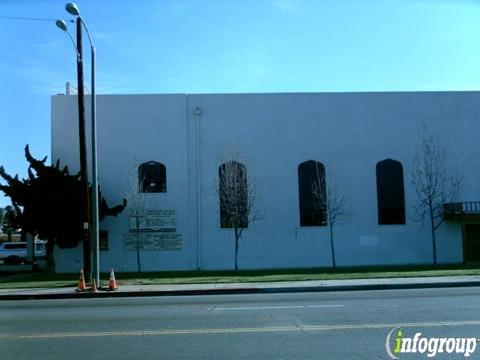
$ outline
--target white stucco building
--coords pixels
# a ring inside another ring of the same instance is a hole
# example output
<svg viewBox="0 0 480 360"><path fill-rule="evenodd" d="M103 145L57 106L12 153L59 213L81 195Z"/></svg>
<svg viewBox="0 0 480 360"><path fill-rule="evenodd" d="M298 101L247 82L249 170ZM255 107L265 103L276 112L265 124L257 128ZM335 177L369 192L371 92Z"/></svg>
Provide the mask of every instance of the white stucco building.
<svg viewBox="0 0 480 360"><path fill-rule="evenodd" d="M152 240L141 252L142 270L232 269L234 260L234 237L231 229L220 228L219 198L214 189L219 172L220 160L229 143L249 160L244 164L248 174L256 173L258 204L263 216L245 230L240 240L239 269L273 268L328 267L332 264L328 226L315 226L316 220L301 220L301 197L306 195L299 181L299 166L310 160L323 164L327 180L332 163L341 175L341 184L353 213L349 221L336 227L334 240L337 266L432 263L432 243L428 223L412 221L416 195L410 180L411 164L424 127L438 136L446 149L449 160L463 176L462 189L458 202L480 201L480 92L366 92L359 93L214 94L132 95L101 95L97 97L99 184L110 205L117 203L124 197L127 180L133 166L137 168L143 163L154 162L164 166L166 181L154 192L145 194L152 202L156 218L153 228L173 227L163 240ZM52 96L52 161L59 159L73 171L79 170L77 96ZM480 246L479 208L461 219L445 221L437 230L437 255L439 263L463 263L467 250ZM136 271L136 253L128 239L130 223L128 207L120 216L103 221L100 228L108 231L108 246L100 254L101 270ZM403 193L392 196L397 208L394 215L383 213L377 179L378 163L392 158L403 173L392 183L403 185ZM57 271L78 271L82 264L80 248L56 251ZM151 237L165 232L153 231Z"/></svg>

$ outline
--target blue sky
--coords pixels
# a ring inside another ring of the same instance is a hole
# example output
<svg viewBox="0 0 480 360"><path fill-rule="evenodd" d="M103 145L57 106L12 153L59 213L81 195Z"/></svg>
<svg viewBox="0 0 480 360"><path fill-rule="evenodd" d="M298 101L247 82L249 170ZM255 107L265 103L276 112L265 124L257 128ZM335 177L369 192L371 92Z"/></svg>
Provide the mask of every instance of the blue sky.
<svg viewBox="0 0 480 360"><path fill-rule="evenodd" d="M480 1L470 0L187 0L136 1L84 0L77 3L93 35L97 50L97 93L211 93L256 92L387 91L456 90L479 90L480 83ZM22 148L28 143L35 157L50 155L50 95L64 92L66 80L76 84L76 66L74 49L68 36L57 29L53 21L24 21L7 19L3 17L56 18L71 19L64 9L66 1L48 0L0 0L0 163L10 173L25 176L27 170ZM0 194L0 207L10 202ZM86 84L90 81L87 61L86 66ZM87 47L84 56L89 57Z"/></svg>

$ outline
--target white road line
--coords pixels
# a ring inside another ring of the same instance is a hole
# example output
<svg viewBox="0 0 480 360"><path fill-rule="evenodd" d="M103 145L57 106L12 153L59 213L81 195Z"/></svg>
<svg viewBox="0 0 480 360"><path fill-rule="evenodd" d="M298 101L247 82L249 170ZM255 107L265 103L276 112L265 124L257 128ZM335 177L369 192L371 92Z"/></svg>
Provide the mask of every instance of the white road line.
<svg viewBox="0 0 480 360"><path fill-rule="evenodd" d="M372 324L351 324L329 325L307 325L268 327L246 328L180 329L172 329L158 330L102 332L54 333L48 333L24 335L14 334L0 334L0 340L5 339L12 340L45 339L85 337L105 337L128 336L151 336L174 335L192 335L215 334L242 333L282 332L287 332L330 331L354 330L377 329L392 329L398 327L406 328L437 327L466 326L480 326L480 320L473 320L471 321L454 321L432 322L406 323Z"/></svg>
<svg viewBox="0 0 480 360"><path fill-rule="evenodd" d="M220 310L222 311L227 310L225 311L232 310L258 310L281 309L287 309L310 308L329 308L344 307L344 305L291 305L289 306L272 306L250 307L217 307L209 308L208 311L215 311Z"/></svg>

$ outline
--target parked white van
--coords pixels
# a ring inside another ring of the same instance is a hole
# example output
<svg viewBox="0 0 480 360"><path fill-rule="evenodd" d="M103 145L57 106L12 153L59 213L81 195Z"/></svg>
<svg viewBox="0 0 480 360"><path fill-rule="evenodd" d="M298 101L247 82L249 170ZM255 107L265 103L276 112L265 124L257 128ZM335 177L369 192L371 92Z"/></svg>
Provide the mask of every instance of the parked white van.
<svg viewBox="0 0 480 360"><path fill-rule="evenodd" d="M3 260L4 264L19 264L23 262L27 262L27 242L5 242L0 244L0 261ZM35 240L35 258L44 258L46 255L46 241Z"/></svg>

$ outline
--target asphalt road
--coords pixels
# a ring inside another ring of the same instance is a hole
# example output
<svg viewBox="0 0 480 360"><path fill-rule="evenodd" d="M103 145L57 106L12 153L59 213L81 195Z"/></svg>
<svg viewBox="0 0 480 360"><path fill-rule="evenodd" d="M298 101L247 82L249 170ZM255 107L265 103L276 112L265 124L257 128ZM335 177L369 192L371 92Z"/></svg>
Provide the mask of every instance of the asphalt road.
<svg viewBox="0 0 480 360"><path fill-rule="evenodd" d="M396 327L402 327L405 336L412 337L419 331L423 337L480 338L480 289L475 288L445 289L279 294L98 299L6 301L0 302L0 359L206 359L388 359L385 343L387 334ZM401 359L428 358L426 353L418 354L399 354ZM463 354L445 354L435 357L446 359L465 358ZM469 358L480 358L480 342L478 348Z"/></svg>

